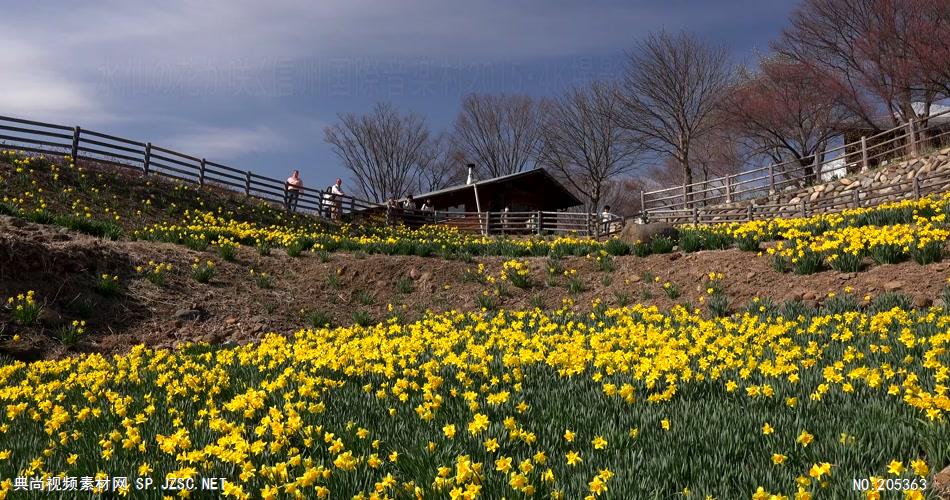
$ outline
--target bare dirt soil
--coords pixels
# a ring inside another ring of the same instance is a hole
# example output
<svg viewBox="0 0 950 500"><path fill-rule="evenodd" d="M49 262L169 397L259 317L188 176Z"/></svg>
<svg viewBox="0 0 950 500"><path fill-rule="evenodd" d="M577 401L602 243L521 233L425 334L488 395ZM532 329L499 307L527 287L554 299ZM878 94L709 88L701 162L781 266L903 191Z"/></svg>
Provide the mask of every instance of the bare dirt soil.
<svg viewBox="0 0 950 500"><path fill-rule="evenodd" d="M26 327L14 324L8 310L0 310L0 352L24 360L63 356L78 352L120 352L139 344L167 348L183 342L238 343L250 342L269 332L290 333L309 325L311 318L329 318L334 325L383 321L395 314L405 321L419 318L428 310L478 310L481 306L475 298L493 286L466 278L466 271L483 262L488 274L498 277L504 258L479 258L472 262L417 257L335 253L325 262L309 251L294 259L278 249L263 257L253 248L239 248L234 262L225 262L213 251L199 252L177 245L139 241L106 241L51 226L0 216L0 300L33 289L45 308L37 325ZM497 307L511 309L560 307L564 298L572 298L580 309L589 308L596 298L608 304L645 303L664 309L683 303L699 306L708 272L723 273L724 290L734 309L745 307L755 296L776 301L799 300L816 306L828 294L850 287L858 298L893 290L907 294L917 307L926 307L939 298L948 278L949 262L921 266L913 262L872 267L861 273L823 272L806 276L779 273L770 267L768 259L739 249L681 254L616 257L613 271L601 271L592 259L580 257L563 258L558 264L566 270L575 269L584 289L569 291L567 278L560 274L550 279L548 258L529 258L532 286L522 289L507 285L505 294L495 300ZM161 287L147 280L134 269L150 261L170 263L175 267ZM96 277L104 273L120 276L121 294L105 298L95 290ZM197 283L190 274L194 259L215 261L216 273L208 284ZM61 342L63 327L73 320L86 320L88 334L77 343ZM677 285L682 295L672 300L662 288L665 281ZM251 270L272 276L271 287L260 287Z"/></svg>

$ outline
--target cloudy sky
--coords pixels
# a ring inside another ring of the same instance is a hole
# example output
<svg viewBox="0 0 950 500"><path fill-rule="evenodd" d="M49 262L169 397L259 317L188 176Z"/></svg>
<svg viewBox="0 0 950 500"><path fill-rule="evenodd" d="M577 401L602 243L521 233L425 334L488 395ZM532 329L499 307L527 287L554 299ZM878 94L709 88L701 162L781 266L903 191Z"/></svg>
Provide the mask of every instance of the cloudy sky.
<svg viewBox="0 0 950 500"><path fill-rule="evenodd" d="M240 168L280 177L295 167L316 186L346 174L323 139L323 128L343 112L365 112L377 101L391 101L400 109L425 115L434 131L450 127L463 95L473 92L499 92L549 95L590 80L613 78L622 71L625 54L638 39L653 30L690 31L725 45L738 63L754 59L781 30L796 2L792 0L639 0L617 1L515 0L504 1L384 0L202 0L65 2L53 1L6 3L0 23L0 114L73 125L153 143Z"/></svg>

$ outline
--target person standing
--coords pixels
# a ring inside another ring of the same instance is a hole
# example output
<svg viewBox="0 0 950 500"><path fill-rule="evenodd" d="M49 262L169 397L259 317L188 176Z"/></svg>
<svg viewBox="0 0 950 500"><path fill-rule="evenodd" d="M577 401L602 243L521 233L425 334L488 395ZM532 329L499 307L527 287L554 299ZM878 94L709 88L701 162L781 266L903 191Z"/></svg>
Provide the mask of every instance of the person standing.
<svg viewBox="0 0 950 500"><path fill-rule="evenodd" d="M332 217L333 197L332 190L332 186L328 186L322 194L321 197L321 203L322 213L323 217L329 219Z"/></svg>
<svg viewBox="0 0 950 500"><path fill-rule="evenodd" d="M601 216L602 230L602 234L609 234L610 230L614 217L610 210L611 210L610 205L605 205L602 211Z"/></svg>
<svg viewBox="0 0 950 500"><path fill-rule="evenodd" d="M286 191L286 201L287 209L291 211L296 211L300 194L303 189L303 184L300 178L299 170L294 170L291 176L287 179L285 187Z"/></svg>
<svg viewBox="0 0 950 500"><path fill-rule="evenodd" d="M339 220L342 216L344 191L342 189L342 180L337 177L335 184L331 188L331 194L333 198L334 205L333 210L333 219Z"/></svg>

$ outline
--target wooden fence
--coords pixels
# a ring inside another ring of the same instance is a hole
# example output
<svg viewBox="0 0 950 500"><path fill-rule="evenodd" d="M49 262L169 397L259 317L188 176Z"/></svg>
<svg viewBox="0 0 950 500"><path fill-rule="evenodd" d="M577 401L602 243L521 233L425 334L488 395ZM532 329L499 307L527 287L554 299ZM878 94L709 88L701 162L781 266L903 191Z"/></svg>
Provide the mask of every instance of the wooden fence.
<svg viewBox="0 0 950 500"><path fill-rule="evenodd" d="M356 215L378 208L379 204L346 195L329 195L320 190L306 188L295 194L283 180L263 176L248 170L241 170L151 143L132 140L78 127L72 127L10 117L0 116L0 148L62 157L71 156L76 163L83 160L106 164L141 173L145 176L155 175L202 186L211 185L222 187L259 199L303 212L331 219L348 219Z"/></svg>
<svg viewBox="0 0 950 500"><path fill-rule="evenodd" d="M488 235L510 236L549 235L563 235L572 234L580 236L607 237L619 232L622 226L622 218L615 216L604 217L598 214L578 212L561 212L541 211L519 212L489 212L427 211L400 208L387 210L387 220L403 223L411 227L417 227L428 224L446 225L457 228L461 232Z"/></svg>
<svg viewBox="0 0 950 500"><path fill-rule="evenodd" d="M619 217L606 224L598 214L562 212L483 212L478 213L432 212L413 209L391 209L381 204L346 195L333 195L322 190L307 188L294 193L285 181L234 168L196 156L179 152L148 142L136 141L82 128L0 116L0 148L62 157L71 156L76 163L81 160L111 165L147 176L155 175L201 186L221 187L293 210L333 221L350 221L360 218L384 218L391 223L403 223L414 228L429 223L452 225L465 232L489 235L570 234L599 237L607 236L620 230Z"/></svg>
<svg viewBox="0 0 950 500"><path fill-rule="evenodd" d="M907 180L905 175L898 181L869 188L862 188L859 183L854 183L854 187L838 194L821 197L814 201L803 195L799 203L749 205L741 207L693 207L689 209L659 209L650 211L650 221L660 221L674 223L690 223L694 224L750 221L763 218L794 217L804 217L821 213L834 213L849 209L863 207L872 207L887 201L897 201L907 199L918 199L923 196L950 191L950 171L942 171L913 177Z"/></svg>
<svg viewBox="0 0 950 500"><path fill-rule="evenodd" d="M641 204L645 218L652 220L661 220L671 214L687 213L691 218L694 211L698 210L697 218L706 217L721 209L711 206L761 198L780 192L804 188L822 182L821 177L826 175L842 177L854 172L867 170L871 167L918 156L924 149L947 144L950 140L950 110L919 120L913 120L908 123L850 143L826 150L814 156L811 164L803 165L796 161L769 165L765 167L685 185L646 192L641 190Z"/></svg>

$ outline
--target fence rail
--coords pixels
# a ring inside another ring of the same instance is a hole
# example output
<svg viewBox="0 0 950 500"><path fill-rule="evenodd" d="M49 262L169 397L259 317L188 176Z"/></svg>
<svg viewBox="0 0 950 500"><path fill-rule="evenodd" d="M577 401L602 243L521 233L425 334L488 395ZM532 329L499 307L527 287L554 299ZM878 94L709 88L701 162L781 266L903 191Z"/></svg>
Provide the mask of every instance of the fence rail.
<svg viewBox="0 0 950 500"><path fill-rule="evenodd" d="M146 176L154 175L202 186L216 186L331 221L347 221L362 217L381 217L392 223L403 223L412 227L433 223L456 226L460 231L490 235L567 234L600 237L609 236L619 231L622 224L617 216L605 221L601 215L589 213L549 212L435 212L412 209L391 209L381 204L346 195L334 195L325 191L307 188L294 191L285 181L232 167L151 143L133 140L87 129L4 116L0 116L0 148L25 152L65 157L110 165Z"/></svg>
<svg viewBox="0 0 950 500"><path fill-rule="evenodd" d="M224 188L262 200L328 219L343 220L378 209L382 205L346 195L331 195L321 190L305 189L294 191L284 181L228 166L147 142L137 141L87 129L4 116L0 116L0 148L63 157L71 156L75 161L86 160L118 167L147 176L155 175L202 186L211 185Z"/></svg>
<svg viewBox="0 0 950 500"><path fill-rule="evenodd" d="M903 177L889 184L868 188L861 188L859 183L852 188L832 196L828 196L812 201L804 195L798 203L748 205L741 207L702 207L657 209L650 211L650 220L681 224L700 224L750 221L765 218L805 217L821 213L835 213L849 209L874 206L890 200L918 199L922 197L947 191L950 187L950 171L940 171L907 179Z"/></svg>
<svg viewBox="0 0 950 500"><path fill-rule="evenodd" d="M870 136L826 150L812 156L812 162L806 165L796 161L773 164L739 173L692 183L691 184L652 191L641 191L641 204L645 216L651 220L662 219L673 211L699 209L704 212L708 206L762 198L782 191L803 188L822 182L824 176L842 176L889 162L918 156L924 148L950 143L950 128L939 126L950 118L949 110L886 130Z"/></svg>

